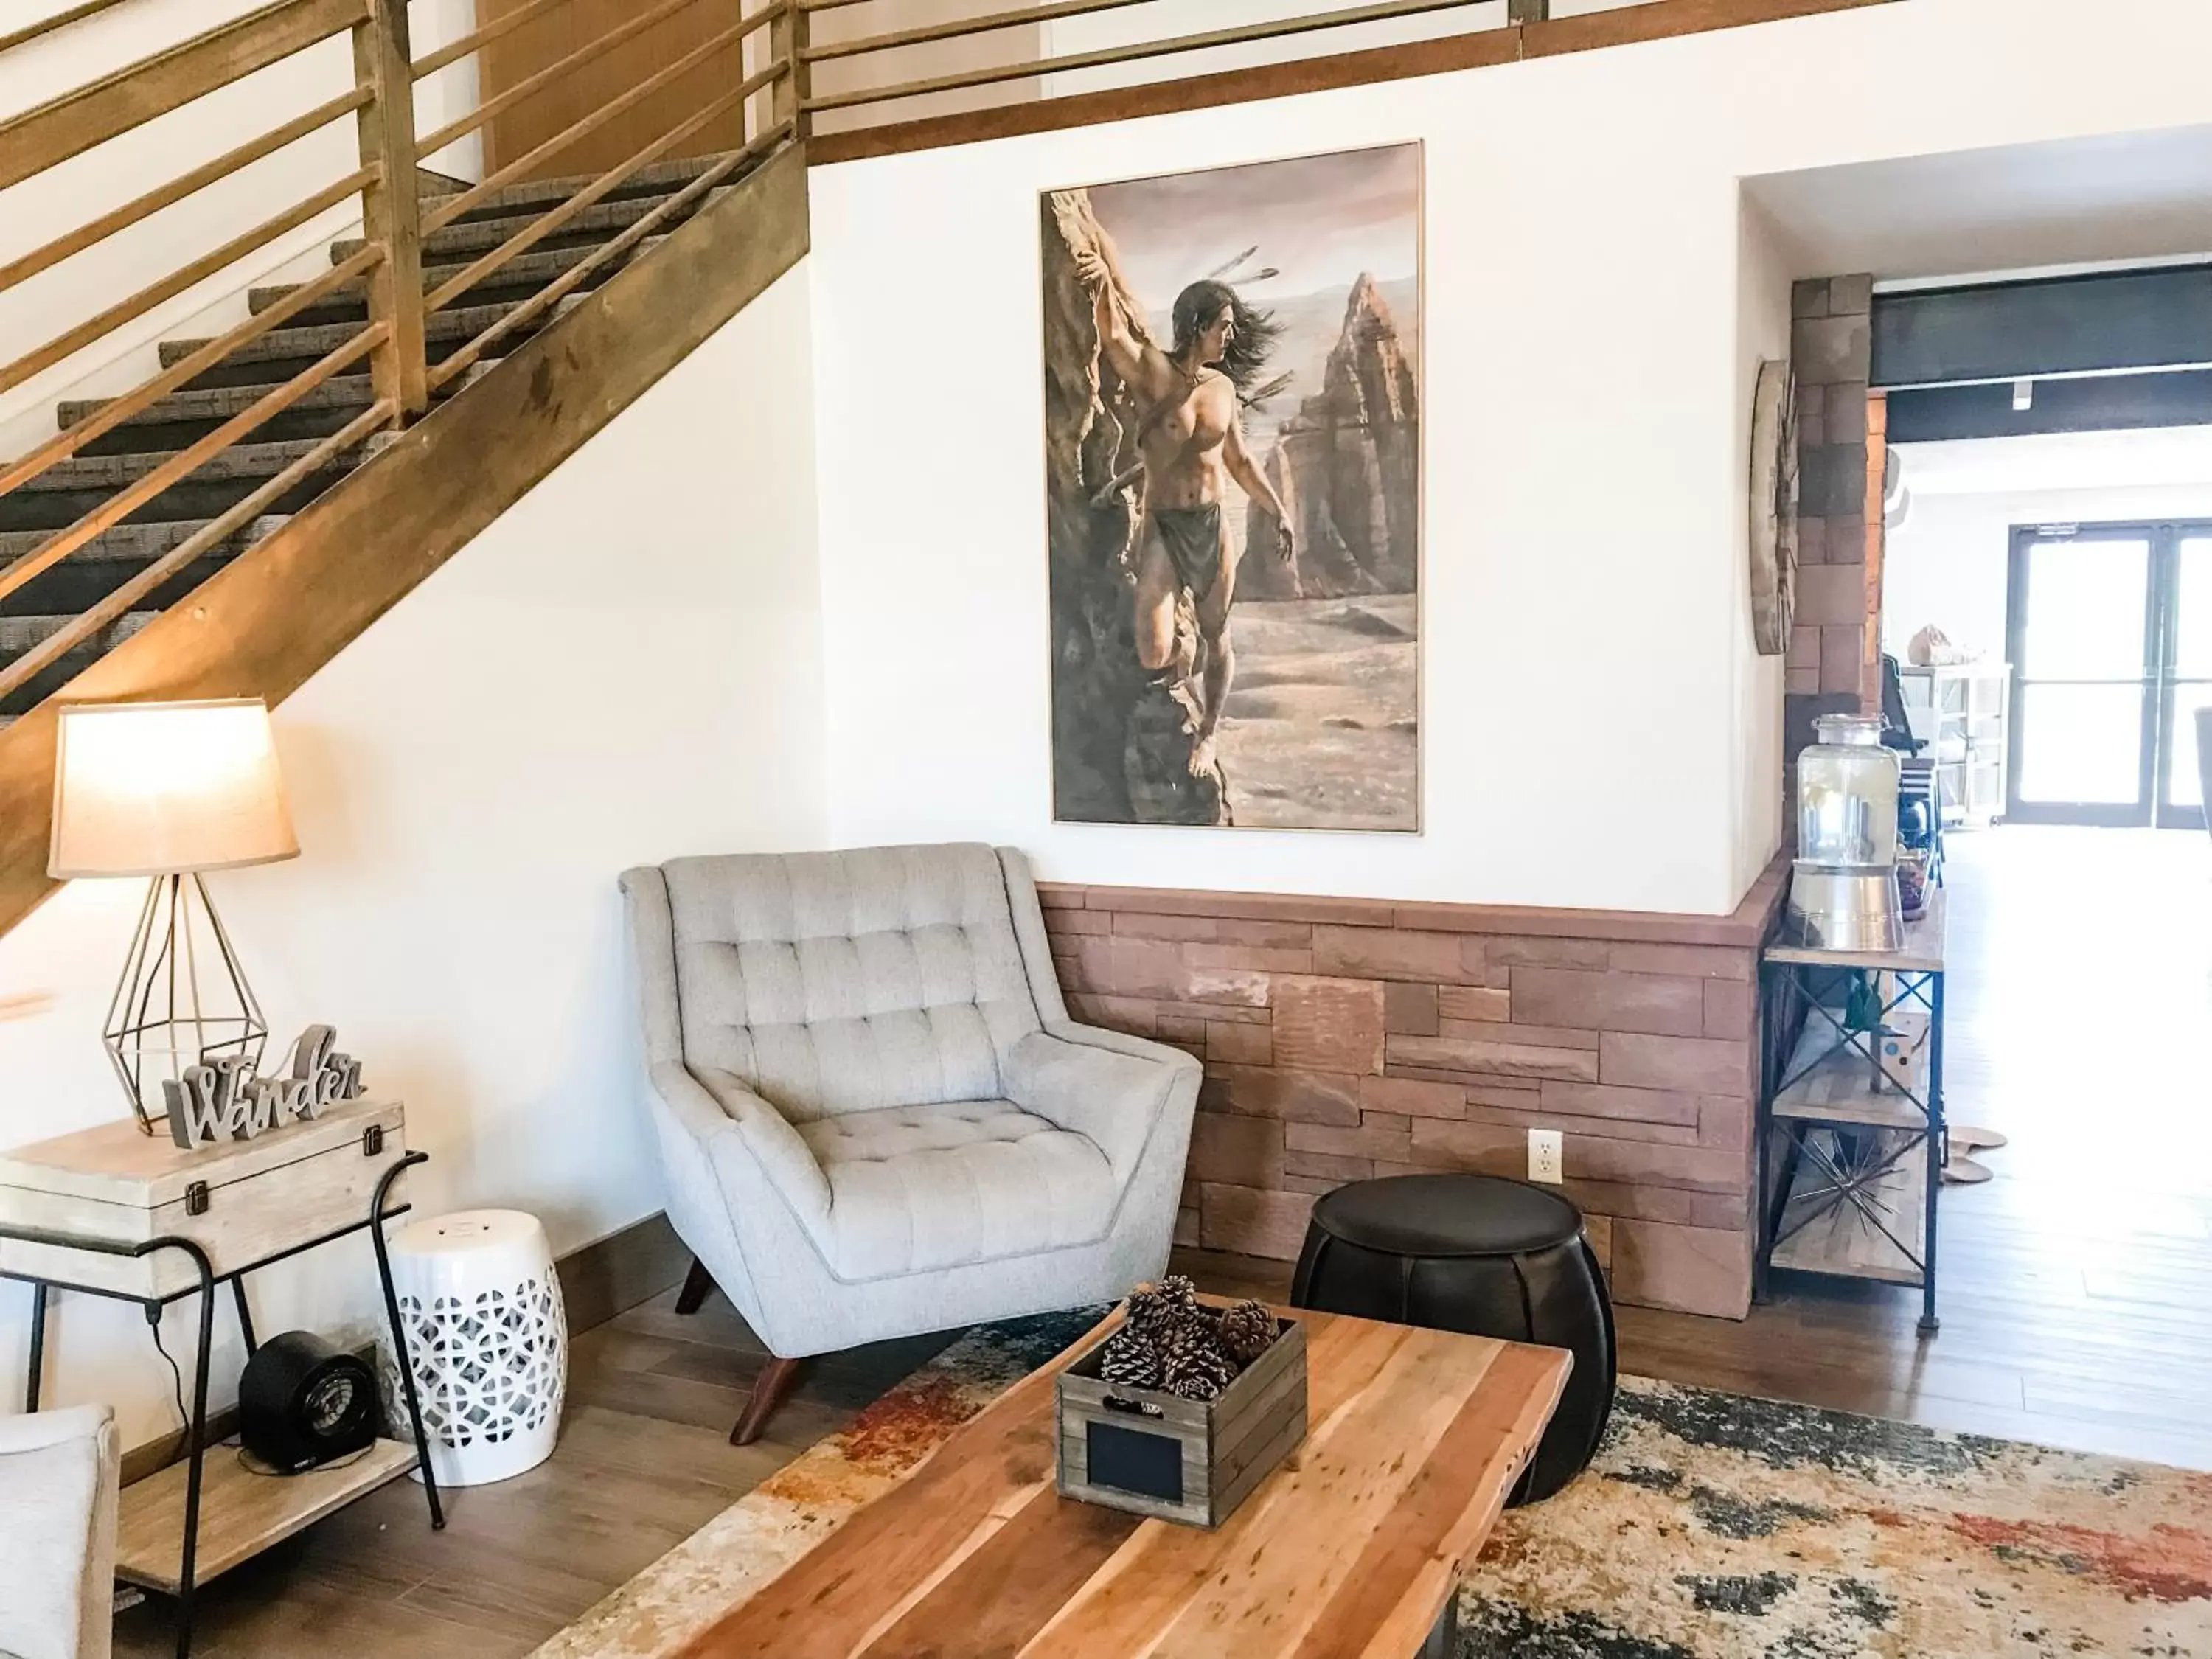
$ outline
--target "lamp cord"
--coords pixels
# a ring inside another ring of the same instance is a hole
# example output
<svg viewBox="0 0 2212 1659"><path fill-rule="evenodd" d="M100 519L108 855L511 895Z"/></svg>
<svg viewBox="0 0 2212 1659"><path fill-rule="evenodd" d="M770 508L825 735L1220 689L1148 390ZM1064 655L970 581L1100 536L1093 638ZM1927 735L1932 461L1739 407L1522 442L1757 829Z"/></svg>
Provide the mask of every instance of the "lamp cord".
<svg viewBox="0 0 2212 1659"><path fill-rule="evenodd" d="M150 1305L144 1310L155 1347L172 1371L176 1409L179 1420L180 1430L189 1434L192 1421L185 1408L180 1368L164 1344L161 1325L161 1310Z"/></svg>

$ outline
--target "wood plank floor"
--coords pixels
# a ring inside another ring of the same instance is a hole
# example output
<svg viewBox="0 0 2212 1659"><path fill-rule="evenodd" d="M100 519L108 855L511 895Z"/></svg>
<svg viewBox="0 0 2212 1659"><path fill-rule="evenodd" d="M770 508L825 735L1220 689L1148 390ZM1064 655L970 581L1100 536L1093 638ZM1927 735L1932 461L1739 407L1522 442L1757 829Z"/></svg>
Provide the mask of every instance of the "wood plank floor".
<svg viewBox="0 0 2212 1659"><path fill-rule="evenodd" d="M1623 1368L1649 1376L2209 1469L2212 1466L2212 840L2170 833L2009 829L1953 838L1950 1115L2009 1133L2012 1146L1985 1156L1997 1178L1944 1194L1939 1335L1917 1337L1917 1291L1787 1276L1742 1324L1633 1309L1620 1310ZM691 1320L673 1316L672 1291L577 1339L568 1424L553 1461L512 1483L450 1494L451 1530L432 1535L411 1482L387 1488L210 1588L203 1604L204 1659L285 1659L324 1653L466 1659L523 1655L939 1348L943 1337L884 1345L817 1365L760 1444L739 1450L725 1443L762 1350L719 1297ZM1190 1252L1178 1263L1218 1291L1285 1295L1288 1264ZM124 1616L116 1651L130 1659L167 1655L167 1614L157 1604Z"/></svg>
<svg viewBox="0 0 2212 1659"><path fill-rule="evenodd" d="M568 1403L558 1449L550 1462L508 1483L446 1493L448 1530L431 1532L420 1488L410 1480L392 1484L209 1586L203 1594L198 1659L296 1659L340 1653L362 1659L506 1659L527 1653L940 1350L950 1335L880 1344L814 1364L759 1443L740 1449L726 1443L764 1354L760 1344L718 1294L692 1317L676 1316L672 1289L574 1340ZM118 1659L165 1659L173 1651L168 1603L156 1598L118 1620Z"/></svg>

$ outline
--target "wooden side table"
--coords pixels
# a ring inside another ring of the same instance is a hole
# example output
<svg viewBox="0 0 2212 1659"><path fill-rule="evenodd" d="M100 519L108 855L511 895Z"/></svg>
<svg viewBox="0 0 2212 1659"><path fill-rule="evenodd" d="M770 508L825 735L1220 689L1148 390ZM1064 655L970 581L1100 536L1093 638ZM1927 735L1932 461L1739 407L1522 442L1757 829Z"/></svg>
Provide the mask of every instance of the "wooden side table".
<svg viewBox="0 0 2212 1659"><path fill-rule="evenodd" d="M187 1151L149 1136L128 1120L0 1154L0 1276L30 1283L33 1293L25 1409L40 1407L46 1316L56 1289L138 1304L152 1328L169 1304L198 1295L196 1361L184 1459L124 1491L116 1559L119 1578L176 1598L178 1659L190 1655L199 1585L410 1469L419 1470L434 1529L445 1524L391 1273L383 1224L412 1207L389 1202L398 1177L428 1158L404 1148L402 1106L358 1100L331 1108L321 1118L243 1141ZM363 1231L371 1236L413 1442L383 1437L356 1461L290 1477L258 1476L234 1459L208 1460L208 1393L217 1286L228 1283L247 1352L257 1345L245 1281L247 1273Z"/></svg>

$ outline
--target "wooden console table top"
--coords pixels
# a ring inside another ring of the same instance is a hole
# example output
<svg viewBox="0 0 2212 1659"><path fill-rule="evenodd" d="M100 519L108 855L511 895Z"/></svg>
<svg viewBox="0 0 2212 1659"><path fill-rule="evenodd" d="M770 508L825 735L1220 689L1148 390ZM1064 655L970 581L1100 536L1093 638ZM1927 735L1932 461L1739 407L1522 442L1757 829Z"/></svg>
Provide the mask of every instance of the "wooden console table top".
<svg viewBox="0 0 2212 1659"><path fill-rule="evenodd" d="M876 1659L1018 1655L1020 1659L1408 1659L1428 1638L1550 1419L1572 1360L1564 1351L1299 1311L1309 1337L1309 1437L1220 1528L1206 1531L1061 1498L1054 1491L1054 1374L1083 1345L1026 1378L956 1433L898 1487L865 1507L778 1578L684 1649L684 1659Z"/></svg>

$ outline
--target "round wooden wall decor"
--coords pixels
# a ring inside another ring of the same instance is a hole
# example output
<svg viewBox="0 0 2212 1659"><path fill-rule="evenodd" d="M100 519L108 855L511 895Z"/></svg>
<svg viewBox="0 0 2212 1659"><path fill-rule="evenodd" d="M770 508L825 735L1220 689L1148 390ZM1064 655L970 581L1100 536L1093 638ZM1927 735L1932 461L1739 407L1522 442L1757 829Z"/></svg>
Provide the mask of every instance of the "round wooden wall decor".
<svg viewBox="0 0 2212 1659"><path fill-rule="evenodd" d="M1799 471L1794 376L1787 362L1770 360L1762 363L1755 390L1752 442L1750 504L1750 576L1754 639L1760 654L1781 655L1790 646L1796 573Z"/></svg>

